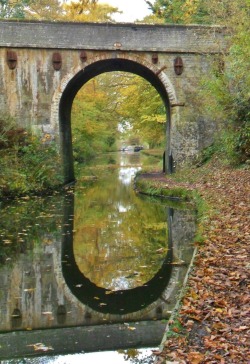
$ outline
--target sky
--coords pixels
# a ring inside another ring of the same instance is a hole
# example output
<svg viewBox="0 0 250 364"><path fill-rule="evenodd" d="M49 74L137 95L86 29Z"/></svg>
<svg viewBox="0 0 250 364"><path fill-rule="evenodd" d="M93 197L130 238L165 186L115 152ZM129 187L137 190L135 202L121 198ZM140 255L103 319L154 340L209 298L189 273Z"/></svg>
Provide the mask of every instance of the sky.
<svg viewBox="0 0 250 364"><path fill-rule="evenodd" d="M109 352L103 352L89 353L69 355L63 355L55 357L48 357L38 358L36 361L37 364L93 364L97 363L108 364L131 364L134 360L126 360L125 355L121 354L116 351L111 351ZM139 349L137 359L146 359L145 362L148 362L148 357L152 356L152 349L156 350L157 348L151 349ZM29 361L32 362L34 361Z"/></svg>
<svg viewBox="0 0 250 364"><path fill-rule="evenodd" d="M136 20L141 20L146 16L152 13L149 11L148 6L144 0L99 0L99 3L106 3L118 8L123 12L123 14L119 14L113 17L118 22L133 22Z"/></svg>

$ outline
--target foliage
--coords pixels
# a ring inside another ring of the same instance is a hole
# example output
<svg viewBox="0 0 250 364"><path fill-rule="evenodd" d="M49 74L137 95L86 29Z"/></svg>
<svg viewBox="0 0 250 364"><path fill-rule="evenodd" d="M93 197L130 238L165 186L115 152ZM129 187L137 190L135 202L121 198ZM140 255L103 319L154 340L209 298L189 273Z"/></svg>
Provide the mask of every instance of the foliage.
<svg viewBox="0 0 250 364"><path fill-rule="evenodd" d="M152 14L148 15L141 20L136 21L139 23L156 24L163 24L165 23L163 18L158 17L156 14Z"/></svg>
<svg viewBox="0 0 250 364"><path fill-rule="evenodd" d="M132 75L132 85L129 87L123 87L120 91L121 96L124 101L122 106L118 111L122 116L122 122L128 119L132 127L132 133L140 136L144 142L148 143L150 148L161 146L165 141L166 119L166 113L164 105L158 92L153 88L151 84L144 79L136 75Z"/></svg>
<svg viewBox="0 0 250 364"><path fill-rule="evenodd" d="M8 150L6 151L12 150L26 146L29 140L29 134L26 129L19 127L17 127L13 118L13 117L8 114L2 114L0 117L0 150Z"/></svg>
<svg viewBox="0 0 250 364"><path fill-rule="evenodd" d="M25 8L25 18L29 19L44 20L59 20L62 18L63 12L62 5L59 0L30 0L29 2L29 6Z"/></svg>
<svg viewBox="0 0 250 364"><path fill-rule="evenodd" d="M206 0L174 0L176 1L168 0L155 0L154 2L145 0L149 6L155 16L159 18L164 20L165 23L185 24L192 23L203 23L205 18L207 14L205 4Z"/></svg>
<svg viewBox="0 0 250 364"><path fill-rule="evenodd" d="M0 0L0 18L11 19L9 18L20 19L25 18L25 7L29 5L30 1L31 0L21 0L17 1L13 0Z"/></svg>
<svg viewBox="0 0 250 364"><path fill-rule="evenodd" d="M110 72L102 74L86 83L77 95L73 103L72 116L73 146L75 159L80 162L85 161L99 153L112 150L116 148L116 142L119 136L139 142L146 142L151 146L158 146L165 142L165 111L162 100L157 92L148 82L134 74L125 72Z"/></svg>
<svg viewBox="0 0 250 364"><path fill-rule="evenodd" d="M91 22L101 22L114 21L112 17L114 14L119 13L118 8L111 6L107 4L99 4L97 0L79 0L78 2L72 1L68 4L68 3L63 4L63 19L72 21Z"/></svg>
<svg viewBox="0 0 250 364"><path fill-rule="evenodd" d="M145 1L149 6L156 18L160 19L166 23L183 24L188 24L192 23L201 24L223 24L227 26L229 23L231 27L235 22L239 23L235 18L231 23L231 18L240 15L244 8L249 5L249 0L236 0L238 1L224 0L219 2L216 0L157 0L152 1L146 0Z"/></svg>
<svg viewBox="0 0 250 364"><path fill-rule="evenodd" d="M239 0L234 2L225 1L219 6L212 0L210 6L214 5L213 10L217 17L217 20L224 24L226 18L230 25L230 33L228 53L224 58L223 62L226 66L219 72L215 67L213 74L203 80L201 96L201 103L206 111L207 115L212 118L214 114L224 123L223 131L214 146L214 150L225 153L227 158L235 163L244 162L250 158L250 134L249 130L250 116L250 96L249 92L250 84L250 74L247 66L249 62L250 46L249 40L250 32L249 18L250 10L250 4L248 0Z"/></svg>
<svg viewBox="0 0 250 364"><path fill-rule="evenodd" d="M203 21L207 23L209 22L213 24L218 24L228 26L233 31L239 26L243 28L244 25L247 25L245 16L248 16L246 12L249 12L249 0L234 0L236 1L224 0L219 2L216 0L202 0L207 14ZM249 28L249 23L248 25Z"/></svg>
<svg viewBox="0 0 250 364"><path fill-rule="evenodd" d="M154 15L165 22L188 24L186 23L218 24L227 27L227 32L228 50L223 59L219 59L220 65L220 69L218 69L218 65L214 68L214 72L203 80L202 87L199 100L201 107L208 117L212 119L216 113L216 120L221 120L224 130L217 139L212 147L206 151L205 160L210 152L223 153L230 162L237 163L244 162L249 159L250 155L249 151L250 147L249 130L250 114L250 97L249 93L250 83L250 73L248 69L250 49L249 37L250 35L250 25L249 21L250 13L250 4L249 0L224 0L219 2L216 0L161 0L149 1L145 0L152 10Z"/></svg>
<svg viewBox="0 0 250 364"><path fill-rule="evenodd" d="M8 124L8 118L2 117L0 123L0 153L1 157L0 166L0 175L1 179L0 188L0 197L17 195L31 192L40 192L49 189L53 189L57 185L62 183L60 169L58 169L59 161L59 155L55 145L52 143L48 145L42 144L40 138L31 134L29 131L18 128L13 124Z"/></svg>
<svg viewBox="0 0 250 364"><path fill-rule="evenodd" d="M99 22L114 21L112 16L120 11L118 9L107 4L99 4L97 0L86 0L72 1L69 3L65 1L55 0L0 0L0 18L28 19L45 20L62 20L71 21L94 22Z"/></svg>
<svg viewBox="0 0 250 364"><path fill-rule="evenodd" d="M83 88L78 93L74 101L72 111L72 124L73 142L74 158L79 162L85 162L97 154L103 152L112 150L115 145L117 130L117 124L109 102L107 100L105 91L100 86L100 79L97 77L85 84Z"/></svg>
<svg viewBox="0 0 250 364"><path fill-rule="evenodd" d="M146 1L153 11L154 15L167 22L174 23L187 23L218 24L223 26L227 26L227 34L228 48L227 53L215 62L214 71L202 80L201 90L198 96L198 101L202 109L206 116L213 120L215 114L217 119L221 122L221 129L213 145L203 152L202 158L202 162L207 160L215 153L222 155L228 162L236 164L244 162L250 158L250 135L249 131L250 115L250 96L249 92L250 86L250 73L248 69L250 50L249 35L250 37L250 25L249 21L250 11L250 4L249 0L239 0L235 1L227 0L220 1L214 0L178 0L174 1L166 0L157 0L153 2Z"/></svg>
<svg viewBox="0 0 250 364"><path fill-rule="evenodd" d="M115 72L103 79L103 82L111 87L106 87L108 96L110 101L113 105L118 123L124 134L127 138L133 137L134 138L139 138L143 143L148 143L150 148L162 145L165 141L166 117L166 113L164 105L159 94L151 84L143 78L134 74L126 72Z"/></svg>

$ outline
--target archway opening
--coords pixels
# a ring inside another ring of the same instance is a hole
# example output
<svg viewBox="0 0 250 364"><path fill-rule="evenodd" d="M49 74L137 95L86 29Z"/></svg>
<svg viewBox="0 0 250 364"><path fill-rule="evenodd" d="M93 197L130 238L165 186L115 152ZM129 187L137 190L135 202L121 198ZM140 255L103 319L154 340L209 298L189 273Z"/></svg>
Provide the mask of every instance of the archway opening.
<svg viewBox="0 0 250 364"><path fill-rule="evenodd" d="M170 144L170 104L168 95L165 87L157 75L157 74L145 66L134 61L123 59L114 58L112 59L101 60L93 63L87 66L81 71L76 74L68 83L61 97L59 109L60 131L60 136L62 151L64 169L65 183L73 182L74 178L74 171L72 139L72 134L71 119L73 102L77 94L82 87L84 85L97 76L111 72L126 73L139 76L151 84L161 97L165 109L166 125L166 148L169 148ZM167 158L164 162L164 166L163 169L170 171L171 167ZM169 155L169 151L166 149L167 155Z"/></svg>

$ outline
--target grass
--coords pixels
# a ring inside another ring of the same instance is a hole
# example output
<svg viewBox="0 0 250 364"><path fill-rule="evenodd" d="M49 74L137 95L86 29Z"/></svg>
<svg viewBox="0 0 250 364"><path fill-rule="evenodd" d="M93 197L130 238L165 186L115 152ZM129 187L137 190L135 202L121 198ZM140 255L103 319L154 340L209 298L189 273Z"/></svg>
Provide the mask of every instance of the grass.
<svg viewBox="0 0 250 364"><path fill-rule="evenodd" d="M176 202L177 207L181 203L183 207L187 208L187 204L196 209L197 217L197 230L193 241L197 244L204 244L204 228L211 214L216 212L214 207L212 208L209 204L200 194L197 187L201 180L206 180L211 172L209 164L198 168L194 168L187 167L172 175L166 175L142 171L136 176L135 187L139 193L147 194L147 195L169 199Z"/></svg>
<svg viewBox="0 0 250 364"><path fill-rule="evenodd" d="M167 198L185 201L190 201L193 199L192 196L192 191L190 191L184 188L180 187L174 187L170 189L164 187L164 185L162 186L162 182L157 182L150 180L146 180L142 178L138 178L137 180L136 178L136 189L141 193L147 194L151 196L165 197Z"/></svg>

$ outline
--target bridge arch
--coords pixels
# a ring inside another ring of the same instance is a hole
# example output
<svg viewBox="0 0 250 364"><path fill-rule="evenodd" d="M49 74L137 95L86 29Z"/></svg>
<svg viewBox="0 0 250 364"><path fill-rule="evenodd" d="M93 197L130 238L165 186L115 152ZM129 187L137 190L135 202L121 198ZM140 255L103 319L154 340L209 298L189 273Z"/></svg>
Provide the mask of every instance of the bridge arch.
<svg viewBox="0 0 250 364"><path fill-rule="evenodd" d="M78 88L93 76L105 72L125 69L129 72L136 73L147 79L157 89L168 108L167 115L167 137L169 149L166 165L171 167L172 155L176 169L180 169L184 162L193 161L202 149L212 144L216 136L221 120L215 115L211 118L201 109L197 99L201 78L212 73L219 56L225 54L228 47L226 34L227 29L216 26L144 24L93 23L22 21L0 20L0 90L0 105L2 112L13 116L20 127L30 126L32 130L48 134L53 138L60 133L60 137L56 141L61 144L62 159L65 169L65 182L74 179L70 124L70 114L72 103ZM182 73L176 72L175 61L181 57ZM7 53L13 56L15 67L9 67ZM60 60L60 67L55 67L54 60Z"/></svg>
<svg viewBox="0 0 250 364"><path fill-rule="evenodd" d="M124 57L117 52L115 56L109 57L106 55L94 57L85 63L85 67L72 72L63 78L53 97L51 112L52 112L51 119L58 122L58 112L59 114L59 132L64 171L64 175L65 183L73 182L74 178L72 143L71 124L71 111L73 102L76 95L83 85L91 79L103 73L117 71L129 72L140 76L148 81L159 93L163 101L166 111L167 129L166 127L167 150L167 155L170 155L171 145L171 105L177 104L177 100L174 88L166 74L160 69L156 67L142 58L138 57ZM166 162L166 169L169 170L171 169L170 163L167 157ZM178 112L175 108L175 114Z"/></svg>

